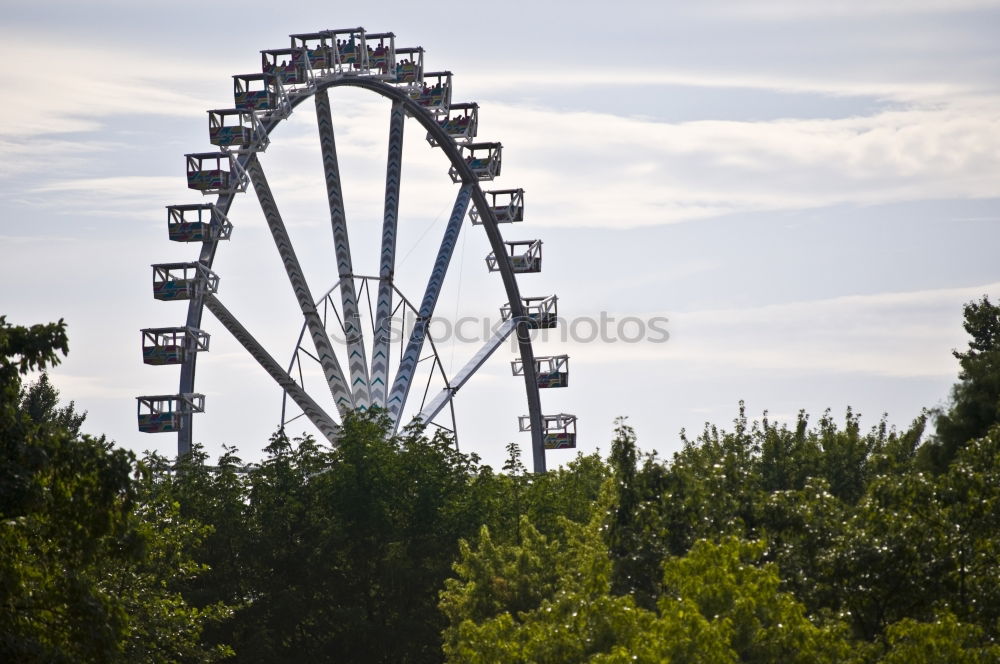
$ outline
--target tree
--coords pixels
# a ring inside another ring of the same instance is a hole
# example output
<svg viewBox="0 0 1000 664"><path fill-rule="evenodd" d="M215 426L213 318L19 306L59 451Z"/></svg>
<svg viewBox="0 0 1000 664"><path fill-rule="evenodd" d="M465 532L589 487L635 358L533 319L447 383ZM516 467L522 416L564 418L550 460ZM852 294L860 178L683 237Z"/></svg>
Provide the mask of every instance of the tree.
<svg viewBox="0 0 1000 664"><path fill-rule="evenodd" d="M971 338L965 352L953 351L960 364L959 382L952 389L950 407L935 411L936 438L934 444L927 446L923 454L925 465L941 473L961 447L971 440L984 436L992 425L1000 423L1000 306L991 302L985 295L981 300L967 303L964 308L964 328Z"/></svg>
<svg viewBox="0 0 1000 664"><path fill-rule="evenodd" d="M614 507L607 517L609 521L605 536L613 563L612 589L618 595L631 595L639 606L648 609L654 608L660 592L660 564L666 553L664 538L656 536L663 531L659 512L650 502L656 495L656 489L649 484L659 484L657 475L651 471L649 458L641 473L638 464L635 432L622 418L618 418L609 461L614 477Z"/></svg>
<svg viewBox="0 0 1000 664"><path fill-rule="evenodd" d="M194 557L212 569L185 587L185 596L194 607L207 607L219 602L235 607L231 618L206 632L215 640L232 645L241 662L305 661L440 662L440 635L446 621L436 609L438 591L449 572L461 538L473 535L493 511L488 495L495 489L494 476L482 472L474 460L457 452L451 440L440 434L428 438L420 428L410 427L393 436L391 422L382 410L346 416L336 449L319 443L310 436L291 438L279 431L270 438L262 463L244 465L230 448L213 468L199 449L159 486L162 492L181 504L181 514L214 528L193 549Z"/></svg>
<svg viewBox="0 0 1000 664"><path fill-rule="evenodd" d="M888 628L886 638L887 653L879 660L880 664L991 664L1000 661L1000 647L984 638L983 630L974 625L960 623L951 613L946 613L929 622L920 622L910 619L903 620Z"/></svg>
<svg viewBox="0 0 1000 664"><path fill-rule="evenodd" d="M137 470L132 453L116 448L104 438L78 435L83 418L72 405L58 408L58 394L44 375L34 384L22 389L21 378L26 372L56 365L68 346L63 322L29 328L10 326L0 318L0 480L0 661L26 663L49 662L205 662L226 654L225 648L203 649L199 640L203 622L222 610L219 606L205 611L191 610L173 587L178 577L197 573L186 552L200 527L180 520L172 505L144 501L145 495L130 476Z"/></svg>
<svg viewBox="0 0 1000 664"><path fill-rule="evenodd" d="M602 533L608 515L614 516L614 491L607 484L597 512L589 524L577 524L564 519L561 537L551 540L539 534L526 519L522 520L524 536L520 545L495 546L484 529L475 547L463 544L455 578L448 580L440 605L449 619L444 648L448 662L493 664L523 662L562 664L606 664L631 662L712 664L731 662L851 662L852 654L846 629L837 623L818 627L809 621L803 605L779 589L780 579L776 566L759 563L766 546L728 538L717 544L700 539L687 555L662 561L663 584L667 590L650 610L637 605L633 595L612 592L613 559Z"/></svg>
<svg viewBox="0 0 1000 664"><path fill-rule="evenodd" d="M5 316L0 316L0 445L5 463L0 464L0 515L21 513L40 497L32 491L31 470L43 462L41 456L31 448L29 438L34 433L29 421L20 410L21 376L33 370L43 370L60 362L59 354L68 352L68 341L63 320L53 324L35 325L28 328L7 324Z"/></svg>
<svg viewBox="0 0 1000 664"><path fill-rule="evenodd" d="M805 607L791 594L780 590L781 580L777 566L761 561L767 547L763 541L751 542L728 536L717 543L700 539L684 557L676 557L664 562L664 581L667 591L660 601L661 616L668 616L666 608L680 602L688 601L693 604L708 623L717 628L734 656L733 661L767 664L773 662L801 663L848 662L852 657L846 629L832 621L823 627L815 625L808 619Z"/></svg>
<svg viewBox="0 0 1000 664"><path fill-rule="evenodd" d="M539 533L525 516L521 521L522 534L519 545L494 545L486 528L481 531L475 548L463 542L459 561L455 565L456 578L448 580L441 595L441 608L449 620L444 646L447 662L494 664L522 662L561 663L600 661L592 658L609 654L614 647L627 642L650 621L650 613L637 609L631 597L611 594L611 560L600 532L610 500L607 488L591 523L582 525L562 518L560 535L551 539Z"/></svg>
<svg viewBox="0 0 1000 664"><path fill-rule="evenodd" d="M113 661L120 654L127 623L126 615L102 587L95 571L104 556L118 549L126 557L134 552L128 541L128 518L134 497L129 480L130 458L124 451L112 451L104 439L76 438L55 422L36 421L21 407L21 377L29 371L41 370L59 363L58 352L66 353L68 346L64 322L26 327L8 325L0 316L0 496L0 660L23 662Z"/></svg>
<svg viewBox="0 0 1000 664"><path fill-rule="evenodd" d="M1000 640L1000 585L997 581L997 572L1000 568L1000 544L997 537L1000 532L1000 427L993 427L986 436L970 441L959 452L944 475L937 477L935 502L940 506L939 537L942 544L942 556L948 562L941 582L943 593L937 603L960 620L982 628L991 639Z"/></svg>
<svg viewBox="0 0 1000 664"><path fill-rule="evenodd" d="M112 593L128 617L121 661L154 664L190 663L197 664L224 660L234 653L227 644L205 645L204 628L214 626L231 616L232 608L221 601L201 607L186 601L181 591L200 581L208 570L207 566L194 561L193 554L213 529L181 515L180 503L168 499L156 486L158 481L148 468L140 467L136 484L136 506L133 513L133 539L140 548L140 554L123 559L108 555L101 579L101 586Z"/></svg>
<svg viewBox="0 0 1000 664"><path fill-rule="evenodd" d="M78 413L75 408L75 402L71 401L68 405L59 408L59 393L50 382L48 374L43 372L35 382L20 391L20 410L36 423L50 423L67 431L71 437L79 435L81 427L87 416L86 412Z"/></svg>

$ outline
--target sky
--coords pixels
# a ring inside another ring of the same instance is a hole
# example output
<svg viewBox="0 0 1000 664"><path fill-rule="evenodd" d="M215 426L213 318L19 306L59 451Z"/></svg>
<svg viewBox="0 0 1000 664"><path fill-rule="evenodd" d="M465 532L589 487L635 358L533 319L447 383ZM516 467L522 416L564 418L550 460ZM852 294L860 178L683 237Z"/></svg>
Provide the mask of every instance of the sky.
<svg viewBox="0 0 1000 664"><path fill-rule="evenodd" d="M139 329L182 325L187 305L151 299L151 263L194 260L198 247L167 241L165 205L204 202L185 186L183 154L209 150L206 109L232 107L232 74L259 71L259 50L288 46L288 34L354 26L395 33L397 46L423 46L428 69L454 72L454 100L480 103L480 138L504 143L503 174L487 188L525 188L525 222L502 228L507 240L543 239L543 271L519 278L523 295L557 294L564 327L536 338L536 354L570 356L570 388L542 390L544 412L577 414L579 451L608 451L616 417L627 416L643 449L669 454L707 422L729 426L744 399L749 415L791 421L802 408L816 420L827 408L839 419L849 406L873 427L883 415L900 428L945 400L959 370L951 351L965 346L961 305L984 295L1000 298L1000 44L1000 0L763 0L755 2L506 2L498 5L300 2L283 9L265 2L40 2L6 7L0 30L4 100L0 126L0 312L14 325L66 319L71 353L50 375L64 397L89 413L85 429L136 451L176 452L175 436L136 431L135 396L176 392L178 368L142 365ZM252 189L230 211L234 237L218 250L219 297L282 364L290 359L303 322ZM205 314L212 350L199 358L197 391L206 394L206 412L195 417L195 438L213 456L230 444L254 460L280 421L280 390L219 323ZM261 159L315 296L337 281L314 114L307 102L276 130ZM389 105L373 94L339 89L331 94L356 273L374 274L380 236ZM410 300L420 300L455 193L444 157L407 121L396 284ZM499 467L508 442L530 445L516 418L527 411L522 384L510 374L511 350L504 346L455 397L460 446ZM439 332L461 317L496 322L504 291L483 260L489 250L482 229L466 222L438 305ZM442 366L452 374L479 345L450 338L438 343ZM613 336L589 340L603 315ZM572 452L552 451L549 466L570 460Z"/></svg>

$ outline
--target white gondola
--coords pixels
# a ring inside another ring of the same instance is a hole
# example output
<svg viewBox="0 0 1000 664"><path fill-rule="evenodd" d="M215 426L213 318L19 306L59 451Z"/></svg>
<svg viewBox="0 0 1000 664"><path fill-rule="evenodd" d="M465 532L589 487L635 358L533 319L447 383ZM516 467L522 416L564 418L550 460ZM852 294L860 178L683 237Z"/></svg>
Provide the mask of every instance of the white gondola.
<svg viewBox="0 0 1000 664"><path fill-rule="evenodd" d="M423 59L425 50L421 47L395 48L395 63L393 69L394 76L389 81L405 87L422 89L423 83L424 68Z"/></svg>
<svg viewBox="0 0 1000 664"><path fill-rule="evenodd" d="M331 73L338 75L367 75L370 71L369 52L365 30L360 27L350 28L325 30L324 32L330 45Z"/></svg>
<svg viewBox="0 0 1000 664"><path fill-rule="evenodd" d="M556 327L558 320L557 303L558 299L556 295L537 297L521 297L522 305L527 320L537 329ZM512 309L509 303L503 305L500 311L502 320L506 321L512 319Z"/></svg>
<svg viewBox="0 0 1000 664"><path fill-rule="evenodd" d="M422 87L413 89L410 95L415 101L439 118L448 116L451 101L452 81L452 74L449 70L439 72L428 72L424 74Z"/></svg>
<svg viewBox="0 0 1000 664"><path fill-rule="evenodd" d="M202 242L220 240L227 240L231 237L232 226L227 217L213 204L187 204L167 206L167 223L169 240L179 242Z"/></svg>
<svg viewBox="0 0 1000 664"><path fill-rule="evenodd" d="M438 119L438 123L458 144L468 144L476 137L478 128L478 104L474 102L466 102L464 103L453 103L449 105L448 113ZM432 147L436 147L438 143L432 134L428 133L427 140Z"/></svg>
<svg viewBox="0 0 1000 664"><path fill-rule="evenodd" d="M305 48L284 48L282 49L270 49L261 51L262 73L271 75L284 86L290 93L297 92L310 93L316 88L312 69L309 63Z"/></svg>
<svg viewBox="0 0 1000 664"><path fill-rule="evenodd" d="M215 293L218 289L219 277L202 263L194 262L187 263L169 263L152 265L153 271L153 295L155 299L167 301L182 300L188 300L197 295L204 293Z"/></svg>
<svg viewBox="0 0 1000 664"><path fill-rule="evenodd" d="M368 55L368 76L387 81L394 81L396 77L395 68L396 59L395 36L391 31L386 33L375 33L367 34L365 38Z"/></svg>
<svg viewBox="0 0 1000 664"><path fill-rule="evenodd" d="M286 91L279 78L269 74L259 73L234 75L234 105L236 109L243 111L254 111L268 114L268 117L287 117L291 111L291 106Z"/></svg>
<svg viewBox="0 0 1000 664"><path fill-rule="evenodd" d="M462 146L463 155L466 163L472 171L474 176L480 181L491 180L500 175L501 169L502 143L496 142L484 142L482 143L470 143ZM453 166L448 170L452 180L457 183L461 181L461 176L457 168Z"/></svg>
<svg viewBox="0 0 1000 664"><path fill-rule="evenodd" d="M334 73L335 58L329 37L329 32L320 32L296 34L290 35L292 53L291 62L298 67L306 66L304 60L308 60L308 66L316 77L328 76Z"/></svg>
<svg viewBox="0 0 1000 664"><path fill-rule="evenodd" d="M264 129L258 116L254 111L235 109L218 109L208 111L209 117L209 138L211 143L236 153L243 154L253 152L264 152L269 142L268 134Z"/></svg>
<svg viewBox="0 0 1000 664"><path fill-rule="evenodd" d="M543 433L543 444L546 449L571 449L576 447L576 428L577 416L568 414L563 413L555 415L542 415ZM530 416L519 416L519 428L521 432L531 432Z"/></svg>
<svg viewBox="0 0 1000 664"><path fill-rule="evenodd" d="M189 352L209 351L209 334L199 329L191 327L170 327L168 328L149 328L141 330L142 338L142 351L144 364L161 365L182 364Z"/></svg>
<svg viewBox="0 0 1000 664"><path fill-rule="evenodd" d="M560 355L558 356L549 356L535 357L534 361L537 387L542 388L553 388L568 387L568 376L569 370L568 365L569 355ZM524 364L522 359L516 359L511 362L513 376L524 376Z"/></svg>
<svg viewBox="0 0 1000 664"><path fill-rule="evenodd" d="M492 210L497 223L504 223L521 222L524 218L524 192L523 188L501 190L483 191L490 203L490 209ZM473 206L469 212L470 219L474 225L481 225L482 221L478 209Z"/></svg>
<svg viewBox="0 0 1000 664"><path fill-rule="evenodd" d="M218 194L231 194L245 191L250 179L233 154L226 152L210 152L210 153L185 154L188 187L195 190L201 191L203 195Z"/></svg>
<svg viewBox="0 0 1000 664"><path fill-rule="evenodd" d="M138 427L141 432L151 433L177 432L180 427L182 415L204 412L204 405L205 397L201 394L190 393L186 394L146 396L137 396Z"/></svg>
<svg viewBox="0 0 1000 664"><path fill-rule="evenodd" d="M505 241L507 252L506 257L515 273L536 273L541 271L542 251L542 240L528 240L526 241ZM499 261L494 253L490 253L486 258L487 265L490 272L496 272L501 270Z"/></svg>

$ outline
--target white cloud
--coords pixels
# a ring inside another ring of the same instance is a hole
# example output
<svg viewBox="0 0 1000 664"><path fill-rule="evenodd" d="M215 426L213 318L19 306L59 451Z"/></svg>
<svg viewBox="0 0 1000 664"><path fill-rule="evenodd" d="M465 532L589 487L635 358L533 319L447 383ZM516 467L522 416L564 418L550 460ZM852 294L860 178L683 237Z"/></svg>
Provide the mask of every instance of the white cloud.
<svg viewBox="0 0 1000 664"><path fill-rule="evenodd" d="M211 82L221 79L216 73L227 69L205 68L203 60L159 59L146 53L87 45L81 49L61 42L49 43L45 36L16 33L0 30L0 56L5 62L26 63L59 63L50 69L29 64L4 68L0 73L0 85L5 91L5 115L0 134L20 138L41 134L92 131L99 129L109 117L126 114L171 115L192 115L196 110L213 107L206 94Z"/></svg>
<svg viewBox="0 0 1000 664"><path fill-rule="evenodd" d="M605 93L614 85L671 84L857 94L912 100L908 107L860 117L809 120L657 122L609 113L571 112L485 100L482 139L507 139L503 185L530 189L530 214L534 223L557 226L639 227L745 212L807 208L847 203L864 205L937 198L993 197L1000 170L1000 101L945 82L883 83L806 79L767 74L716 75L696 72L583 70L485 74L467 83L495 95L525 85L592 87ZM45 171L56 162L61 169L28 193L59 193L61 202L46 197L45 204L104 214L128 214L137 207L162 204L153 195L183 193L183 180L137 177L67 178L73 168L83 173L88 155L121 147L107 142L45 140L34 153L25 137L72 131L91 131L120 114L197 116L199 109L228 105L215 96L226 61L159 59L146 53L47 44L29 35L0 34L0 55L44 58L61 64L59 71L40 75L32 69L7 68L0 75L7 97L6 139L0 137L1 175ZM334 107L348 203L356 213L373 218L380 214L384 172L384 138L387 104L340 90ZM321 187L315 128L310 126L276 132L267 161L292 168L275 172L274 185L287 188L278 203L296 210L297 201L312 201ZM447 182L440 154L410 149L423 133L411 121L403 182L407 201L428 202L427 190L438 180ZM926 0L916 4L928 11L942 3ZM981 6L977 0L965 0L963 6ZM295 116L312 114L304 107Z"/></svg>
<svg viewBox="0 0 1000 664"><path fill-rule="evenodd" d="M28 138L11 139L0 137L0 153L3 157L0 161L0 178L6 177L44 174L49 176L83 170L92 162L96 155L109 153L114 150L127 149L126 145L103 140L82 141L32 136Z"/></svg>
<svg viewBox="0 0 1000 664"><path fill-rule="evenodd" d="M606 114L559 111L491 103L491 136L515 138L505 145L509 182L540 193L532 198L532 221L547 225L629 227L660 224L740 212L807 208L849 203L866 205L913 200L992 197L1000 171L1000 106L994 103L973 103L882 112L866 117L808 120L786 119L767 122L709 121L663 123Z"/></svg>
<svg viewBox="0 0 1000 664"><path fill-rule="evenodd" d="M101 196L112 195L119 191L138 190L156 193L164 193L171 189L176 182L177 178L166 176L116 176L99 178L83 178L53 181L32 189L35 193L74 191L85 191Z"/></svg>
<svg viewBox="0 0 1000 664"><path fill-rule="evenodd" d="M482 139L505 138L505 173L496 186L520 186L529 191L529 216L536 225L634 228L739 213L812 208L842 204L872 205L915 200L995 197L1000 166L1000 99L962 99L950 105L929 105L859 117L800 120L659 122L592 112L570 112L493 102ZM350 213L365 218L380 218L384 188L385 140L387 105L367 100L341 104L335 113L342 173ZM280 206L290 219L324 218L325 191L313 119L301 110L277 133L267 154L262 157ZM155 206L185 195L182 176L168 178L135 176L51 180L31 189L31 193L60 193L59 200L46 202L79 209L84 201L98 213L126 213L140 206ZM403 195L407 204L437 208L435 192L448 186L447 164L440 152L427 148L418 125L410 122L405 154Z"/></svg>
<svg viewBox="0 0 1000 664"><path fill-rule="evenodd" d="M96 178L69 178L45 182L24 192L19 199L27 207L52 209L64 213L71 212L76 215L106 218L132 218L149 215L170 203L187 198L193 193L186 189L183 176L116 176Z"/></svg>
<svg viewBox="0 0 1000 664"><path fill-rule="evenodd" d="M694 11L717 17L745 19L789 21L807 19L852 18L889 15L953 13L1000 8L998 0L909 0L902 2L895 0L754 0L754 2L722 2L714 1L699 3Z"/></svg>
<svg viewBox="0 0 1000 664"><path fill-rule="evenodd" d="M907 101L935 99L943 100L982 91L978 85L932 80L911 81L890 79L872 80L831 76L801 76L779 71L718 71L707 69L635 69L625 70L593 68L567 70L553 69L510 72L510 68L477 71L475 77L462 79L463 91L476 99L503 93L514 93L544 89L590 88L603 94L616 88L641 86L650 89L667 86L725 89L743 89L791 93L811 93L835 96L861 96L887 100Z"/></svg>
<svg viewBox="0 0 1000 664"><path fill-rule="evenodd" d="M66 236L66 237L40 235L34 236L22 236L0 235L0 244L7 245L12 245L16 244L25 245L44 245L43 247L55 242L62 243L71 243L76 241L76 238Z"/></svg>
<svg viewBox="0 0 1000 664"><path fill-rule="evenodd" d="M670 341L663 343L610 343L573 341L567 330L553 331L548 338L576 363L597 364L611 363L656 365L665 371L696 371L710 368L768 370L790 370L807 373L846 373L895 377L954 376L958 366L950 351L964 346L966 339L961 326L962 304L986 294L1000 294L1000 282L970 287L848 296L754 307L696 311L678 313L656 312L641 316L647 321L654 316L669 318ZM617 322L636 313L610 314L617 321L607 327L610 338L616 336ZM592 327L580 324L577 333L588 336Z"/></svg>

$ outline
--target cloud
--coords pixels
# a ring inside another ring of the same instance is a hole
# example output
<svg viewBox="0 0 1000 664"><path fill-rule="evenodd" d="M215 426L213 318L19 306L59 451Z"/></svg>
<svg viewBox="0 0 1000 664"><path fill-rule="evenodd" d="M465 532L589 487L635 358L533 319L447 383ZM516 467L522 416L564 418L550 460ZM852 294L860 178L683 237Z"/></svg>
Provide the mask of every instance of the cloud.
<svg viewBox="0 0 1000 664"><path fill-rule="evenodd" d="M140 190L157 193L165 193L176 183L177 178L166 176L118 176L98 178L81 178L53 181L35 188L31 191L38 193L83 191L101 196L112 195L123 190Z"/></svg>
<svg viewBox="0 0 1000 664"><path fill-rule="evenodd" d="M641 83L807 90L827 94L867 94L911 100L904 107L856 117L759 121L718 121L660 122L613 113L571 112L534 105L485 101L481 138L506 140L504 175L497 186L527 188L530 220L542 226L630 228L752 212L811 208L842 204L871 205L914 200L992 197L1000 169L1000 99L946 83L862 83L750 74L732 76L670 71L553 71L482 76L494 96L516 85L595 87L606 95L609 86ZM153 199L156 194L184 195L183 180L134 177L72 178L73 171L83 174L88 156L122 149L107 141L63 140L50 136L63 132L93 131L119 114L152 117L165 114L193 116L201 109L227 105L212 97L227 63L159 59L148 54L57 45L44 47L45 58L65 64L57 79L14 67L0 72L0 81L9 92L10 115L0 136L1 176L44 171L49 176L27 192L59 194L31 204L87 211L92 214L133 214L135 209L171 201ZM347 203L353 213L368 218L380 218L384 188L385 129L388 104L356 91L337 91L334 108ZM282 207L293 218L307 217L300 207L322 198L321 173L312 109L302 107L293 117L292 128L278 131L265 159ZM404 199L431 207L435 182L447 185L446 164L438 152L414 149L424 133L410 122L404 168ZM0 53L22 57L41 53L43 40L7 33ZM33 140L42 140L42 150L32 152Z"/></svg>
<svg viewBox="0 0 1000 664"><path fill-rule="evenodd" d="M72 243L76 241L76 238L65 236L50 236L46 235L24 236L0 235L0 244L9 245L17 244L26 245L43 245L42 249L54 242L62 243Z"/></svg>
<svg viewBox="0 0 1000 664"><path fill-rule="evenodd" d="M965 337L960 324L962 305L983 295L1000 293L1000 282L970 287L858 295L745 308L734 308L673 313L655 312L641 317L647 321L654 316L669 318L670 339L667 343L574 342L565 328L547 336L560 353L569 353L574 363L658 364L665 370L688 372L710 368L795 371L805 373L833 373L901 377L926 377L955 376L958 366L950 351L965 346ZM608 326L610 336L615 338L620 320L635 313L610 314L616 321ZM590 326L578 325L577 331L587 337Z"/></svg>
<svg viewBox="0 0 1000 664"><path fill-rule="evenodd" d="M476 76L462 79L464 92L479 99L501 93L540 90L547 91L577 88L589 88L605 93L607 89L640 86L650 89L671 86L724 89L753 90L792 93L812 93L833 96L860 96L887 100L906 101L953 98L983 91L981 85L961 84L950 81L867 80L832 76L800 76L774 70L741 72L667 68L618 70L596 68L583 69L554 69L511 72L510 68L478 71Z"/></svg>
<svg viewBox="0 0 1000 664"><path fill-rule="evenodd" d="M963 99L949 105L929 105L836 119L782 119L770 121L699 121L668 123L603 113L557 111L543 107L491 102L488 124L480 138L506 140L504 175L492 187L522 187L528 190L528 216L540 226L626 228L666 224L742 213L814 208L844 204L871 205L921 200L994 197L1000 172L1000 113L996 99ZM335 115L342 174L349 212L357 218L380 219L384 193L386 124L373 119L386 116L388 105L367 100L340 104ZM261 157L281 209L289 219L325 221L325 190L314 119L302 108L274 136L268 152ZM85 201L91 213L123 214L140 206L155 206L185 195L182 177L119 177L51 180L28 190L32 193L60 193L44 204L81 209ZM446 159L423 142L423 132L411 121L404 153L403 201L413 209L438 210L441 193L449 188Z"/></svg>
<svg viewBox="0 0 1000 664"><path fill-rule="evenodd" d="M712 1L699 3L694 12L710 16L726 18L777 21L789 21L807 19L853 18L890 15L948 14L1000 8L998 0L909 0L902 2L891 0L826 0L822 1L796 0L755 0L754 2L738 3Z"/></svg>
<svg viewBox="0 0 1000 664"><path fill-rule="evenodd" d="M0 135L0 179L23 177L29 177L38 182L39 177L60 177L76 173L85 172L95 160L119 150L128 149L128 145L106 140L72 140L39 136L5 138Z"/></svg>
<svg viewBox="0 0 1000 664"><path fill-rule="evenodd" d="M514 138L505 145L505 182L538 192L531 200L533 222L545 225L624 227L646 226L744 212L820 207L848 203L867 205L913 200L993 197L1000 172L1000 114L993 105L980 102L885 111L862 117L808 120L655 122L606 114L558 111L491 102L491 136Z"/></svg>
<svg viewBox="0 0 1000 664"><path fill-rule="evenodd" d="M5 91L5 116L0 135L22 138L44 134L96 131L109 117L128 114L169 115L190 115L197 109L214 107L207 95L222 68L205 68L202 60L186 61L177 58L161 59L147 53L88 45L82 48L60 42L50 43L45 37L1 30L0 35L0 57L6 62L39 63L58 63L58 68L48 69L35 66L7 67L0 71L0 83Z"/></svg>
<svg viewBox="0 0 1000 664"><path fill-rule="evenodd" d="M26 190L18 200L27 207L50 209L60 212L90 217L111 218L133 218L139 215L147 215L154 210L162 210L166 204L190 197L183 177L159 176L114 176L95 178L72 178L52 180Z"/></svg>

